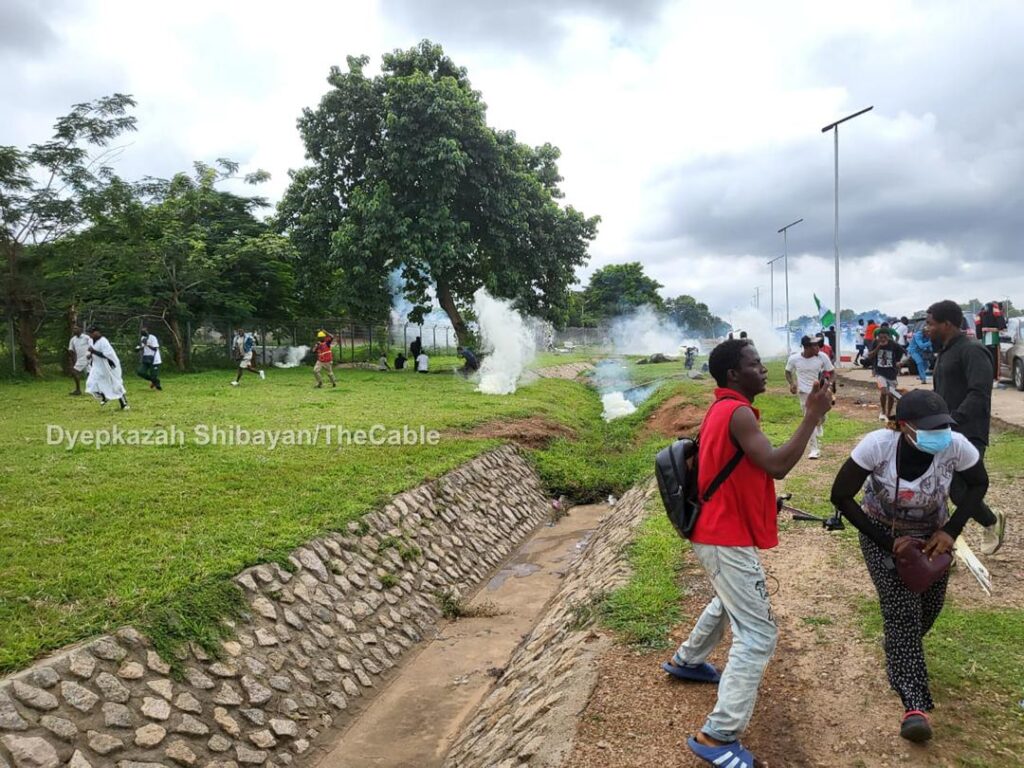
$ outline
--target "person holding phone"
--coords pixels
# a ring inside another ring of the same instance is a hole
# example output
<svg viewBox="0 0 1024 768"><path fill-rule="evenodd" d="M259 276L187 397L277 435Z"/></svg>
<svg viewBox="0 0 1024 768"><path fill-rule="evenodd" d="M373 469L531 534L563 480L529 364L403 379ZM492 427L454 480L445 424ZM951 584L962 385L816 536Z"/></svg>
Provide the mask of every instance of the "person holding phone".
<svg viewBox="0 0 1024 768"><path fill-rule="evenodd" d="M790 356L786 365L785 374L791 393L799 397L802 412L806 415L807 399L817 381L823 389L829 385L834 370L834 366L828 356L820 351L818 339L804 335L801 340L802 350ZM819 439L823 436L824 416L810 439L808 458L815 460L821 456Z"/></svg>

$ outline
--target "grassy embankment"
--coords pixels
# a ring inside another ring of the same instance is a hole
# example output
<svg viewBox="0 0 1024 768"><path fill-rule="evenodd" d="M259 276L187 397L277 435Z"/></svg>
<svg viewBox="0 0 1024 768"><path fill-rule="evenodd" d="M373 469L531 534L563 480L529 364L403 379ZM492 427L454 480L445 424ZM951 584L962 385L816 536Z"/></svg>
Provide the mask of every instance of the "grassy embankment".
<svg viewBox="0 0 1024 768"><path fill-rule="evenodd" d="M166 374L164 393L150 392L138 378L128 382L132 410L120 413L115 403L102 408L89 397L69 398L67 380L0 382L5 407L0 412L0 672L20 668L51 649L130 623L148 632L164 651L183 639L213 645L222 618L236 608L238 597L229 579L241 569L260 562L283 561L295 545L345 525L400 492L444 473L498 443L464 434L466 429L492 420L539 417L569 426L578 436L529 453L553 492L584 501L622 492L648 471L652 440L638 437L646 410L623 421L605 425L597 393L580 383L542 379L507 397L485 397L449 371L429 375L342 369L338 389L313 390L310 369L270 370L265 383L248 374L239 388L229 386L232 372L216 371L182 376ZM443 433L438 445L325 445L322 433L318 445L200 445L196 428L205 425L248 430L315 430L318 425L339 425L353 431L377 424L387 429L420 426ZM48 424L66 430L180 430L185 445L48 446ZM545 355L536 366L578 361L584 356ZM456 359L433 359L433 367L452 367Z"/></svg>

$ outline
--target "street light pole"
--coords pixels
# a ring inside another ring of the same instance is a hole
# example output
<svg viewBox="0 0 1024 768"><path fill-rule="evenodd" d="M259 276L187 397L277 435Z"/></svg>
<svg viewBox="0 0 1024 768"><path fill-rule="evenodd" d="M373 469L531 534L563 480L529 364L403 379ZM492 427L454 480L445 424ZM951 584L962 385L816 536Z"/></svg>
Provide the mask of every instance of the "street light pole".
<svg viewBox="0 0 1024 768"><path fill-rule="evenodd" d="M784 257L781 255L767 262L770 267L771 293L770 297L771 317L771 321L773 328L776 321L776 317L774 313L774 263Z"/></svg>
<svg viewBox="0 0 1024 768"><path fill-rule="evenodd" d="M849 115L822 128L821 132L826 133L830 130L834 130L834 238L835 280L835 294L836 340L834 353L837 363L841 363L840 349L841 345L841 316L839 266L839 138L839 125L872 110L873 105Z"/></svg>
<svg viewBox="0 0 1024 768"><path fill-rule="evenodd" d="M777 232L783 234L784 238L784 248L785 282L786 306L786 350L788 355L791 349L791 338L792 334L790 322L789 290L788 273L788 237L787 233L788 229L802 222L803 217L780 228Z"/></svg>

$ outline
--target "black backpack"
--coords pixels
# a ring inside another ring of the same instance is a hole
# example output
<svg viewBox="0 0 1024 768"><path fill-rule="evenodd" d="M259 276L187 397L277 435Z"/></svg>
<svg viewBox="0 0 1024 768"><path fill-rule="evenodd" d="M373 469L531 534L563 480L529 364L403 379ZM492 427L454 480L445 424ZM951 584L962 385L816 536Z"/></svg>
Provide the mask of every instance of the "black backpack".
<svg viewBox="0 0 1024 768"><path fill-rule="evenodd" d="M736 453L717 475L702 496L698 494L698 469L699 435L695 438L682 437L656 454L655 461L655 473L664 506L669 519L679 534L686 539L691 537L703 504L707 502L739 464L744 455L741 448L737 448Z"/></svg>

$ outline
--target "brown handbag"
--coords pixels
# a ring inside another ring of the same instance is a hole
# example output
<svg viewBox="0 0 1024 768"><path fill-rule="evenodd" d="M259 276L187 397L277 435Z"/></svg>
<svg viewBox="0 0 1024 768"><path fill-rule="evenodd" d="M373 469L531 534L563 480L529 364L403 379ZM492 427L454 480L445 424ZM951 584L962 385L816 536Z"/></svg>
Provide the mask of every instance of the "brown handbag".
<svg viewBox="0 0 1024 768"><path fill-rule="evenodd" d="M952 553L935 554L930 560L923 552L925 542L915 538L906 536L896 539L897 543L905 541L910 542L893 556L897 572L903 582L912 592L923 593L947 573L952 562Z"/></svg>

